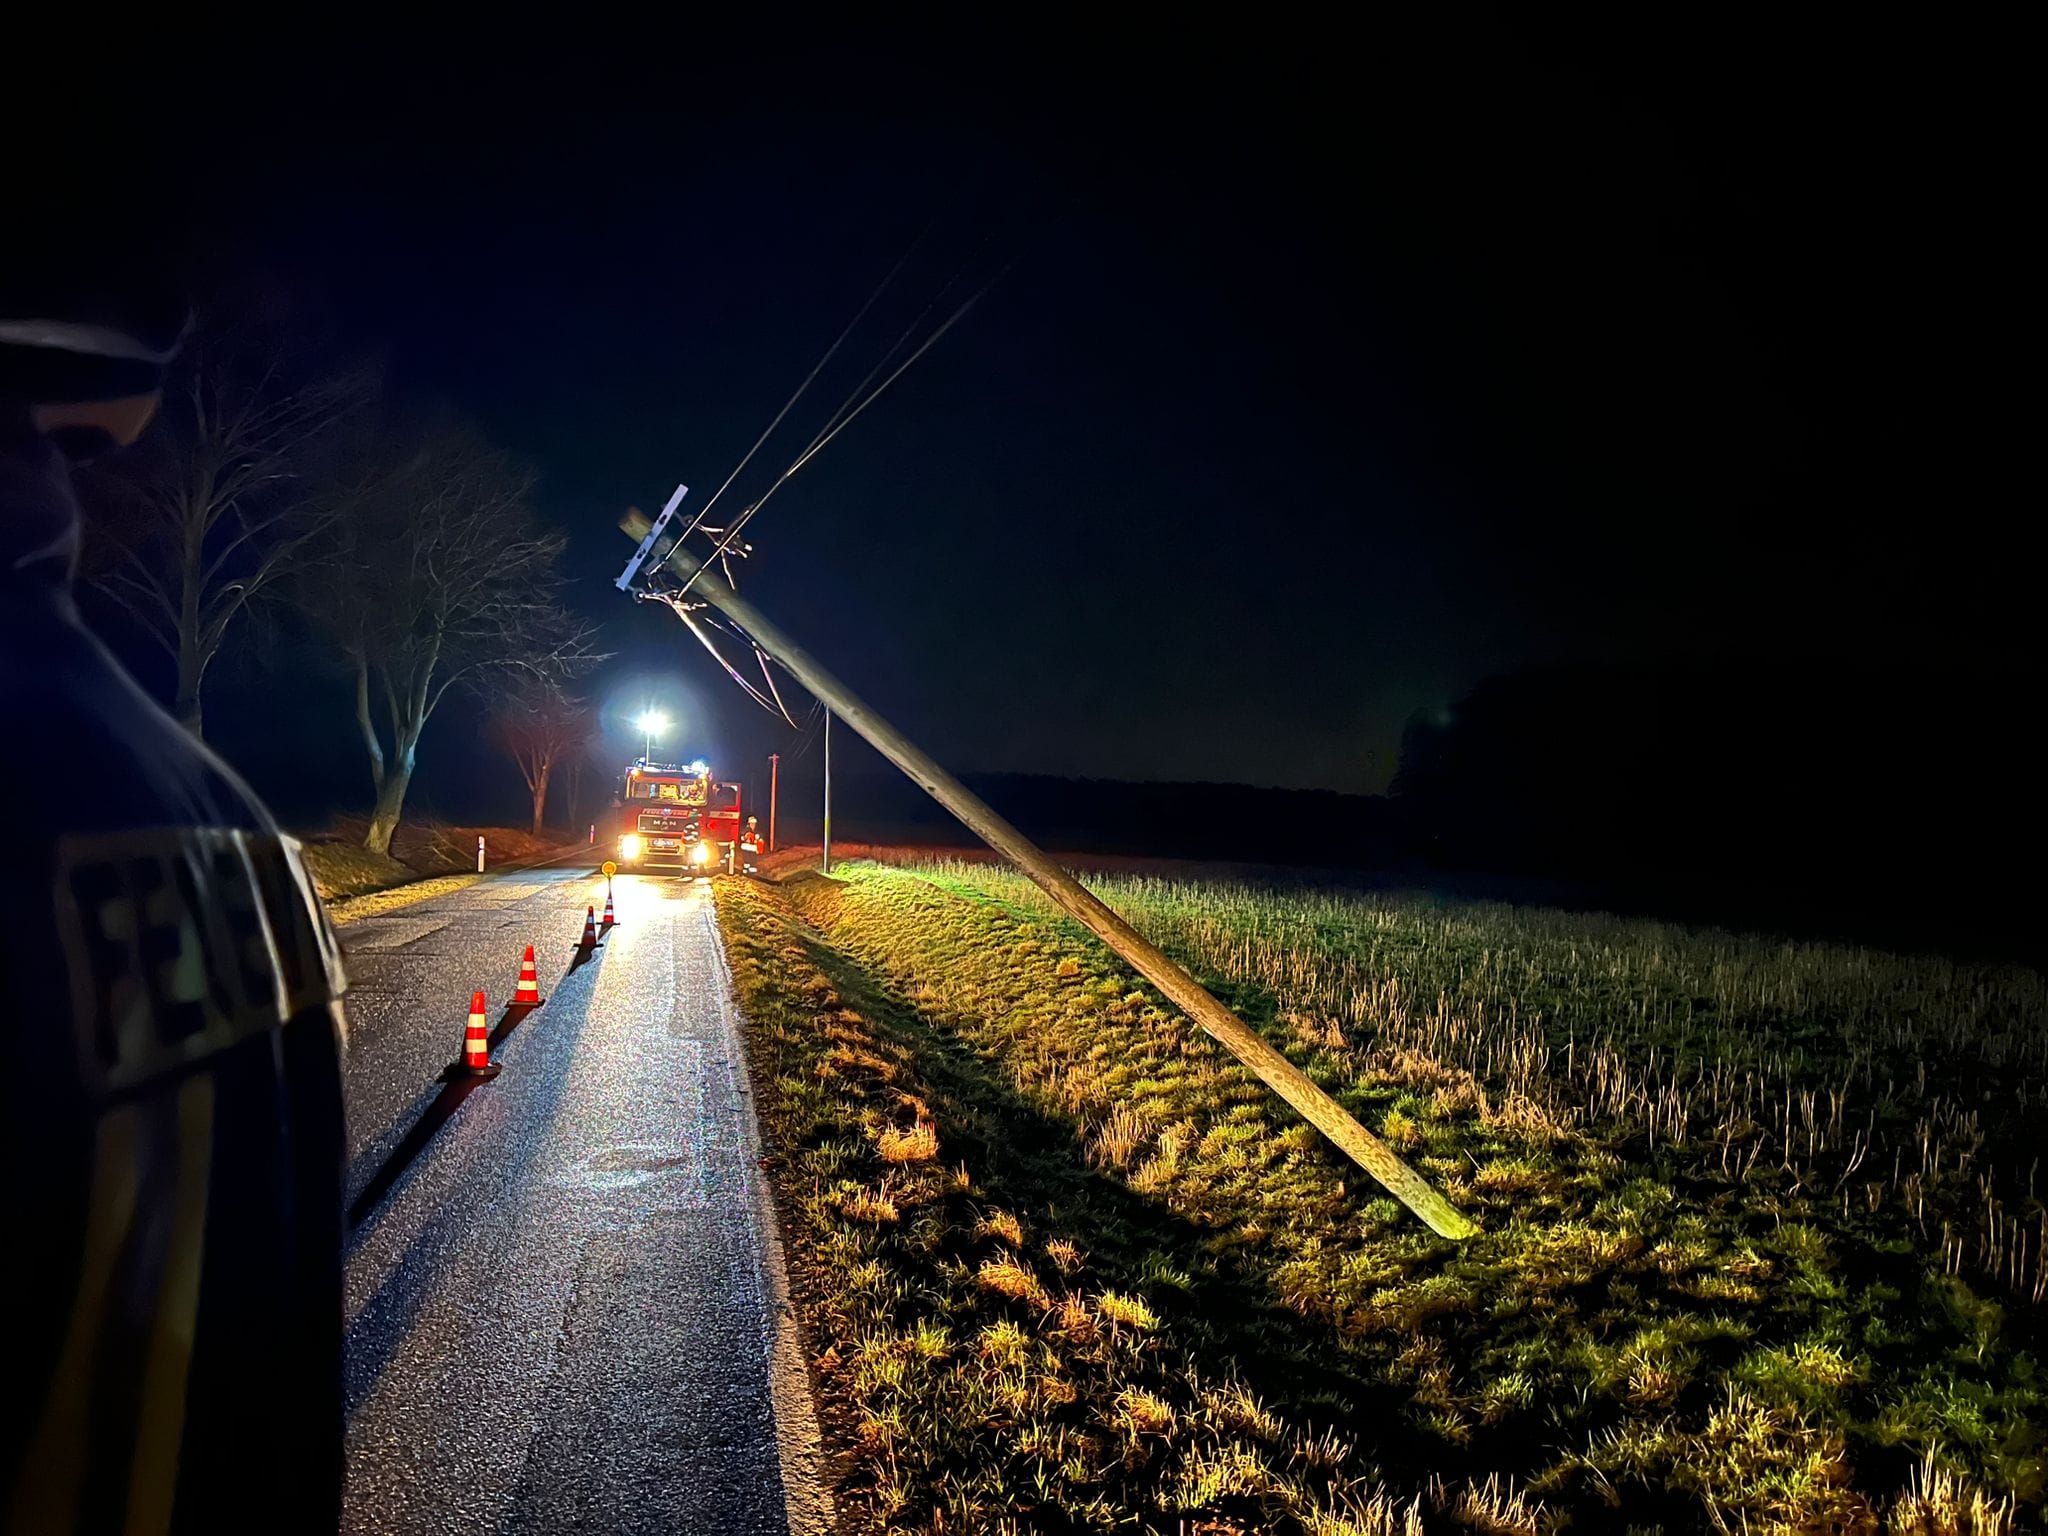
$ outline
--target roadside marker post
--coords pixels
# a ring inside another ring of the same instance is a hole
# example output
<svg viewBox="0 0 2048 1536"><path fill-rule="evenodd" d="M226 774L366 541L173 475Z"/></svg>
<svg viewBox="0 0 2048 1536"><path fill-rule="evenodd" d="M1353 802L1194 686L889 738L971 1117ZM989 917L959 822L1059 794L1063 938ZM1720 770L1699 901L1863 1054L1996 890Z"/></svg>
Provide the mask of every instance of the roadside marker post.
<svg viewBox="0 0 2048 1536"><path fill-rule="evenodd" d="M476 868L478 873L485 873L485 859L486 851L484 835L479 835L477 841L477 859Z"/></svg>

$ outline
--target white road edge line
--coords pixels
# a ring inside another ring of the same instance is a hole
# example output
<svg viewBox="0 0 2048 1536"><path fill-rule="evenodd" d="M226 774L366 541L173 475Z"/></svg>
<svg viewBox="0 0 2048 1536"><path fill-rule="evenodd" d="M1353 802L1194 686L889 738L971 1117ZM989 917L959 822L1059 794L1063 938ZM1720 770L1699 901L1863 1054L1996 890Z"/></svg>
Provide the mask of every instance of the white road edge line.
<svg viewBox="0 0 2048 1536"><path fill-rule="evenodd" d="M762 1153L742 1021L716 915L714 894L704 910L710 928L720 983L719 1009L733 1050L729 1060L743 1114L741 1131L746 1162L744 1174L752 1192L762 1244L762 1280L774 1322L767 1363L772 1405L776 1424L777 1453L790 1536L830 1536L835 1512L825 1486L822 1443L803 1345L790 1301L776 1209L760 1163Z"/></svg>

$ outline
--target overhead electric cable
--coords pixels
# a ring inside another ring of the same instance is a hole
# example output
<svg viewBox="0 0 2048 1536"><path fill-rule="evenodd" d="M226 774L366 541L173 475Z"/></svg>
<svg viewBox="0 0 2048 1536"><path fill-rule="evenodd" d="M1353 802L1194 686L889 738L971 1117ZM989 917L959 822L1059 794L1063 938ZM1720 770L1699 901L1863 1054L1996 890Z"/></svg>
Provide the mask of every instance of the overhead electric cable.
<svg viewBox="0 0 2048 1536"><path fill-rule="evenodd" d="M785 761L792 766L803 759L810 749L821 737L820 725L823 713L823 705L814 699L813 709L807 717L807 723L792 752L786 755Z"/></svg>
<svg viewBox="0 0 2048 1536"><path fill-rule="evenodd" d="M757 645L753 649L768 689L785 721L794 728L797 724L791 716L774 683L767 656Z"/></svg>
<svg viewBox="0 0 2048 1536"><path fill-rule="evenodd" d="M670 605L708 652L740 687L762 707L772 713L778 712L776 706L772 703L726 660L685 604L678 600L671 600Z"/></svg>
<svg viewBox="0 0 2048 1536"><path fill-rule="evenodd" d="M938 220L934 214L864 302L713 495L693 517L681 536L686 538L699 527L721 497L803 396L814 381L899 273Z"/></svg>
<svg viewBox="0 0 2048 1536"><path fill-rule="evenodd" d="M814 446L840 424L878 375L882 373L910 341L928 317L951 293L973 260L971 255L926 302L924 306L906 326L892 345L875 363L857 385L852 389L813 439L810 446ZM975 256L988 244L988 237L984 236L980 246L976 248Z"/></svg>
<svg viewBox="0 0 2048 1536"><path fill-rule="evenodd" d="M762 496L737 517L704 563L708 565L711 559L722 559L741 531L772 495L785 484L835 437L856 419L961 319L1009 270L1007 264L960 306L886 378L849 413L814 440L790 465ZM681 591L686 592L696 579L695 572L683 582Z"/></svg>

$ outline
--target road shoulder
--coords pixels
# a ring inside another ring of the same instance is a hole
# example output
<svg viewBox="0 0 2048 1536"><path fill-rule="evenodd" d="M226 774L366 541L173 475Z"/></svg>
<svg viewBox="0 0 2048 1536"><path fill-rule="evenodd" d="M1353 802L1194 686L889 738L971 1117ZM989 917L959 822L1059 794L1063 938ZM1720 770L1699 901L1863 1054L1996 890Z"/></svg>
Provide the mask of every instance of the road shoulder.
<svg viewBox="0 0 2048 1536"><path fill-rule="evenodd" d="M774 1322L768 1365L775 1420L779 1464L790 1536L826 1536L837 1528L818 1410L818 1385L810 1364L811 1353L793 1296L782 1233L784 1221L765 1149L754 1084L755 1057L750 1045L750 1023L741 1003L728 949L731 940L719 915L717 956L721 981L721 1006L738 1049L734 1082L741 1106L745 1153L756 1175L750 1180L761 1239L763 1285ZM727 883L714 883L714 899Z"/></svg>

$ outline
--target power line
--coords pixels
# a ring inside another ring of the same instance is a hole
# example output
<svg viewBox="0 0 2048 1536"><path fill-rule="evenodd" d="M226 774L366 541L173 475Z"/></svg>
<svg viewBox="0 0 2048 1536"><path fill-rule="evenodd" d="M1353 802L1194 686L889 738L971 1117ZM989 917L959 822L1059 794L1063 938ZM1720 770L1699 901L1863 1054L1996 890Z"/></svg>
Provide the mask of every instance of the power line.
<svg viewBox="0 0 2048 1536"><path fill-rule="evenodd" d="M807 464L835 437L856 419L978 303L1009 270L1007 263L961 305L880 384L848 413L816 438L784 471L765 493L742 513L726 531L704 564L713 559L722 560L744 527L775 492ZM695 580L694 572L679 589L686 593Z"/></svg>
<svg viewBox="0 0 2048 1536"><path fill-rule="evenodd" d="M956 286L972 261L972 257L962 263L909 323L891 346L848 394L812 441L813 446L840 424L856 401L910 340L931 313ZM976 254L988 244L988 237L984 236Z"/></svg>
<svg viewBox="0 0 2048 1536"><path fill-rule="evenodd" d="M812 709L807 717L807 722L792 751L784 755L784 762L792 764L801 761L821 735L819 729L824 711L822 704L814 699Z"/></svg>
<svg viewBox="0 0 2048 1536"><path fill-rule="evenodd" d="M721 497L803 396L925 239L938 219L934 214L859 308L713 495L695 515L683 532L684 539L701 526Z"/></svg>
<svg viewBox="0 0 2048 1536"><path fill-rule="evenodd" d="M757 646L753 646L754 653L769 691L784 720L794 728L796 724L781 696L772 676L768 663L768 656Z"/></svg>
<svg viewBox="0 0 2048 1536"><path fill-rule="evenodd" d="M757 689L719 652L711 638L704 631L688 604L674 598L668 599L672 608L684 622L691 632L738 686L770 713L778 712L776 704L772 703Z"/></svg>
<svg viewBox="0 0 2048 1536"><path fill-rule="evenodd" d="M708 557L677 585L637 594L667 602L730 678L761 707L797 728L773 678L769 657L747 634L708 611L705 604L688 600L689 589L701 571L716 562L730 585L734 581L728 555L743 557L750 551L738 535L773 495L889 389L986 296L1010 269L1010 262L995 272L876 384L874 380L895 359L930 314L958 284L973 258L962 264L933 295L800 452L762 494L723 529L706 527L707 516L802 398L900 273L938 221L935 214L900 256L718 488L667 548L678 552L693 532L701 531L717 540ZM754 686L725 656L705 629L706 624L732 634L754 651L767 691ZM799 729L799 745L789 760L797 762L809 747L810 729L822 716L815 700L807 726Z"/></svg>

